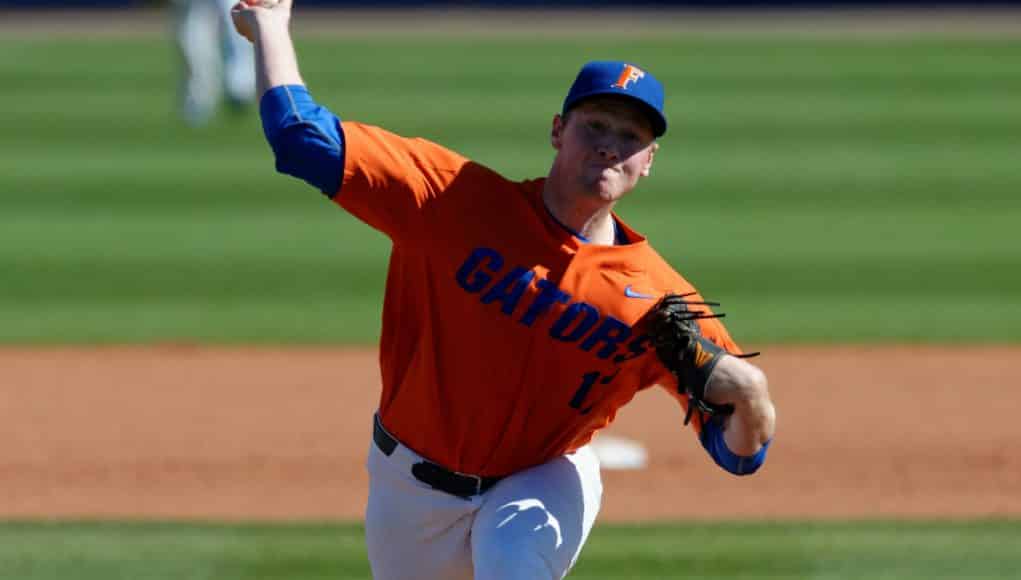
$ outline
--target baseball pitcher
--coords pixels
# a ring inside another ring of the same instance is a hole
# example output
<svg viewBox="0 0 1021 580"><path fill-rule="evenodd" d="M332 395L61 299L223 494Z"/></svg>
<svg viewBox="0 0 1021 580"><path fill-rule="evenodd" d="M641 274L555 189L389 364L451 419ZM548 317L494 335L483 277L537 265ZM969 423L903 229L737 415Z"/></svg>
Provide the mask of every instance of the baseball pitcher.
<svg viewBox="0 0 1021 580"><path fill-rule="evenodd" d="M291 0L274 4L237 4L233 11L237 31L254 42L261 118L279 171L305 180L353 215L390 238L392 247L383 307L380 352L382 390L377 414L365 422L372 427L368 461L370 488L365 518L367 550L376 579L534 579L564 577L576 560L599 512L602 490L599 463L588 443L637 392L658 385L677 399L693 432L718 466L740 476L753 473L763 464L774 432L775 414L764 373L748 362L705 299L612 210L650 171L666 127L663 86L650 72L630 62L600 61L583 65L550 125L553 162L544 178L515 182L436 143L339 118L315 102L302 81L289 33Z"/></svg>

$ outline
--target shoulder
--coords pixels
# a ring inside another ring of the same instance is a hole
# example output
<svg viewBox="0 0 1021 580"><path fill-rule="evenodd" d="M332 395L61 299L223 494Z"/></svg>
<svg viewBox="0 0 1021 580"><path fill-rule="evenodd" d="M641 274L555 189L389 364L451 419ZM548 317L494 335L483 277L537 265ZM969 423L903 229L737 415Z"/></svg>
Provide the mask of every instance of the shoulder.
<svg viewBox="0 0 1021 580"><path fill-rule="evenodd" d="M391 148L403 150L446 154L451 157L465 159L462 155L428 139L420 137L408 137L378 126L354 121L342 121L341 126L347 143L351 146L362 146Z"/></svg>
<svg viewBox="0 0 1021 580"><path fill-rule="evenodd" d="M685 298L691 302L720 301L716 296L705 297L698 288L679 272L657 252L649 246L646 271L652 286L660 291L660 295L673 294L690 295ZM739 353L743 352L733 339L720 318L711 318L698 321L703 334L714 342L732 353ZM721 310L710 306L698 306L697 309L703 309L721 314Z"/></svg>
<svg viewBox="0 0 1021 580"><path fill-rule="evenodd" d="M494 170L471 159L461 153L427 138L416 136L405 136L375 125L352 121L341 122L350 165L386 162L416 172L457 175L460 180L475 183L484 182L491 187L495 186L514 187L522 184L508 179Z"/></svg>
<svg viewBox="0 0 1021 580"><path fill-rule="evenodd" d="M647 241L642 251L641 260L643 264L643 269L648 277L650 283L664 294L669 293L686 293L695 291L694 286Z"/></svg>

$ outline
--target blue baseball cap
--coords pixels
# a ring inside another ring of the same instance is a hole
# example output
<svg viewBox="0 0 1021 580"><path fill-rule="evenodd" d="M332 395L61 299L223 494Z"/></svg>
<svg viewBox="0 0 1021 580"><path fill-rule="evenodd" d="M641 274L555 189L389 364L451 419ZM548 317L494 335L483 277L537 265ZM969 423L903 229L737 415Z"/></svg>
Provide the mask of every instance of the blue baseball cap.
<svg viewBox="0 0 1021 580"><path fill-rule="evenodd" d="M583 66L567 94L563 105L562 114L566 114L572 108L584 99L599 95L619 95L633 99L642 105L652 125L655 137L661 137L666 132L667 122L663 112L664 100L664 90L662 84L650 73L635 65L620 61L592 61Z"/></svg>

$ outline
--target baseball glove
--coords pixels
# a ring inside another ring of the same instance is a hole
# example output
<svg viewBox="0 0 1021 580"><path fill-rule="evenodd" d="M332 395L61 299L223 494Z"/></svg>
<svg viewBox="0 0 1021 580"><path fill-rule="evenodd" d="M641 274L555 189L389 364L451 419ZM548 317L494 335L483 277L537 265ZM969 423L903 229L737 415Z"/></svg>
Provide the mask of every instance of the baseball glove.
<svg viewBox="0 0 1021 580"><path fill-rule="evenodd" d="M677 378L680 391L688 396L689 402L684 422L687 426L696 408L700 413L700 422L708 416L719 415L729 415L734 411L731 404L715 404L705 400L707 384L716 365L727 352L702 335L697 321L701 319L720 318L726 315L713 313L706 308L692 309L691 306L720 306L717 302L690 301L685 299L696 294L692 292L685 294L667 294L650 310L650 330L653 344L659 359ZM757 355L753 353L748 355L734 355L743 358Z"/></svg>

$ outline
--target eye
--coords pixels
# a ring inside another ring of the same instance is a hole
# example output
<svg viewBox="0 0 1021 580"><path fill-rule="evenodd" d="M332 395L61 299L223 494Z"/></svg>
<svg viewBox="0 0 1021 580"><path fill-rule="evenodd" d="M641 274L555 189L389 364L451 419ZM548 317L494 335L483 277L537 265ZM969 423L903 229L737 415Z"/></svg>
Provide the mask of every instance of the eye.
<svg viewBox="0 0 1021 580"><path fill-rule="evenodd" d="M586 124L587 128L591 131L597 133L602 133L606 131L607 127L605 123L599 120L589 120Z"/></svg>

